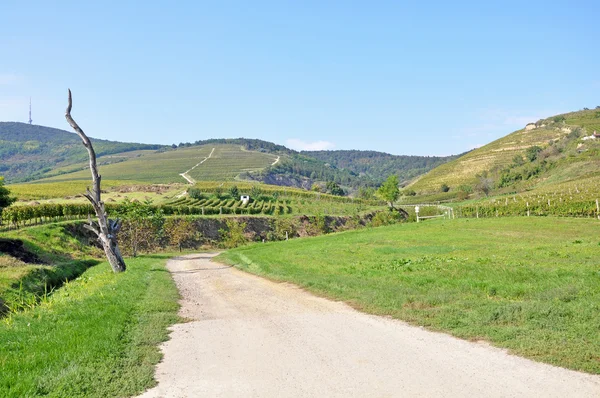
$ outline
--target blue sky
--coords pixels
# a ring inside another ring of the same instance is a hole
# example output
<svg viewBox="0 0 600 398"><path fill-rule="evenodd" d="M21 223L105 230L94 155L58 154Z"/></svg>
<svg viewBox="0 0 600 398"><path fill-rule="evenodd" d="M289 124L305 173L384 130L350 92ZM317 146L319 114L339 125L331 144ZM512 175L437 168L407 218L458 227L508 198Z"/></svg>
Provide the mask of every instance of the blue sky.
<svg viewBox="0 0 600 398"><path fill-rule="evenodd" d="M598 48L600 3L591 1L517 2L286 1L148 2L8 1L0 3L0 121L27 121L29 96L33 98L33 123L69 130L64 115L67 88L73 89L74 103L73 116L90 136L114 140L166 144L225 137L259 138L300 149L371 149L395 154L444 155L459 153L501 137L541 117L600 105L600 52Z"/></svg>

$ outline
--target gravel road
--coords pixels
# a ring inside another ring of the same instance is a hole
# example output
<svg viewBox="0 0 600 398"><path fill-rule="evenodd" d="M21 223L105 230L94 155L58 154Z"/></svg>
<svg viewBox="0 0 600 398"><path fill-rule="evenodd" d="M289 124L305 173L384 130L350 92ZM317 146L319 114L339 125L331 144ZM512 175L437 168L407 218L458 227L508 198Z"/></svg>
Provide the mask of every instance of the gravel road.
<svg viewBox="0 0 600 398"><path fill-rule="evenodd" d="M191 320L172 327L171 339L161 347L165 357L157 367L156 375L158 386L144 393L143 397L559 397L600 397L600 377L567 370L535 362L508 354L502 350L483 344L464 341L441 333L435 333L394 320L361 313L344 304L316 297L290 284L272 282L211 261L212 254L196 254L172 259L168 264L182 295L181 315Z"/></svg>

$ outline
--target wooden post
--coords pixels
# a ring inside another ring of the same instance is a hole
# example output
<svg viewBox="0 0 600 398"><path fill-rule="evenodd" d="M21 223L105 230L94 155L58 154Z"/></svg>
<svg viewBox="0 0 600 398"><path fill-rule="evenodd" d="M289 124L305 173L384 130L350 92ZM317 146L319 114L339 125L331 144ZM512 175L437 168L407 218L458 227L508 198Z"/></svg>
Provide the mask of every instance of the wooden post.
<svg viewBox="0 0 600 398"><path fill-rule="evenodd" d="M286 230L285 235L286 237L286 241L289 240L288 232Z"/></svg>
<svg viewBox="0 0 600 398"><path fill-rule="evenodd" d="M528 202L526 203L527 207L527 214L528 218L530 215L529 204Z"/></svg>
<svg viewBox="0 0 600 398"><path fill-rule="evenodd" d="M478 206L476 206L476 217L478 220L479 217Z"/></svg>

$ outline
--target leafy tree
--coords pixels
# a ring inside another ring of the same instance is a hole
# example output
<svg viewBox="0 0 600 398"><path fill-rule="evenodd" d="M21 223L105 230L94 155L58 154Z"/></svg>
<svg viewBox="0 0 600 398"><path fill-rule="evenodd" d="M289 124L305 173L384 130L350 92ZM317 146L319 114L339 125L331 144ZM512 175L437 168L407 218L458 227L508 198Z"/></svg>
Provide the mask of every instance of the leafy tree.
<svg viewBox="0 0 600 398"><path fill-rule="evenodd" d="M333 195L338 196L345 196L345 192L337 183L333 181L329 181L326 185L327 192Z"/></svg>
<svg viewBox="0 0 600 398"><path fill-rule="evenodd" d="M246 244L248 240L244 233L247 223L242 222L238 222L234 220L226 220L227 229L220 229L219 232L222 238L223 244L226 248L232 248Z"/></svg>
<svg viewBox="0 0 600 398"><path fill-rule="evenodd" d="M527 159L531 162L535 161L537 159L538 155L542 150L542 148L538 146L531 146L533 147L529 147L526 151L526 155Z"/></svg>
<svg viewBox="0 0 600 398"><path fill-rule="evenodd" d="M375 191L373 188L369 187L360 187L358 191L358 195L357 193L358 198L368 200L373 199L375 195Z"/></svg>
<svg viewBox="0 0 600 398"><path fill-rule="evenodd" d="M188 218L170 218L164 221L164 230L165 234L170 244L178 247L181 253L183 246L188 246L192 244L200 237L200 233L196 230L192 219Z"/></svg>
<svg viewBox="0 0 600 398"><path fill-rule="evenodd" d="M398 177L395 175L390 175L384 183L379 187L378 192L379 196L386 201L387 201L390 207L394 208L393 204L398 198L400 194L399 187Z"/></svg>
<svg viewBox="0 0 600 398"><path fill-rule="evenodd" d="M483 173L477 175L478 181L476 188L479 191L485 194L486 198L494 187L494 180L489 177L487 172L483 172Z"/></svg>
<svg viewBox="0 0 600 398"><path fill-rule="evenodd" d="M194 199L202 199L202 193L200 189L196 188L191 188L189 189L188 190L188 196Z"/></svg>
<svg viewBox="0 0 600 398"><path fill-rule="evenodd" d="M235 185L233 185L233 186L229 188L229 194L230 194L232 198L238 198L240 195L238 187Z"/></svg>
<svg viewBox="0 0 600 398"><path fill-rule="evenodd" d="M440 188L440 191L443 192L447 192L451 189L450 188L446 183L443 183Z"/></svg>
<svg viewBox="0 0 600 398"><path fill-rule="evenodd" d="M160 244L164 221L163 211L150 205L153 203L149 200L143 202L133 201L126 199L120 207L118 213L123 222L119 236L119 242L123 247L127 251L135 258L140 251L150 251Z"/></svg>
<svg viewBox="0 0 600 398"><path fill-rule="evenodd" d="M522 156L518 154L516 154L513 158L513 164L517 166L520 166L524 164L524 160Z"/></svg>
<svg viewBox="0 0 600 398"><path fill-rule="evenodd" d="M0 216L2 213L2 209L11 205L16 199L12 197L10 197L10 192L4 185L4 177L0 176Z"/></svg>

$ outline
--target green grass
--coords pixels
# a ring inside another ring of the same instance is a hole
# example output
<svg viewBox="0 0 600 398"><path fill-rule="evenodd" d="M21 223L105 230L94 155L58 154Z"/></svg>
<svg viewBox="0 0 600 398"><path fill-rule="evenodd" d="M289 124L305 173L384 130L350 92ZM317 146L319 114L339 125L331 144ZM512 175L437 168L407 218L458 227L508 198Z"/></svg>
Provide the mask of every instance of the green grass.
<svg viewBox="0 0 600 398"><path fill-rule="evenodd" d="M43 226L38 226L0 234L0 237L4 237L22 240L26 249L34 253L45 263L50 265L34 264L26 264L6 255L0 255L0 297L6 310L17 311L35 306L40 297L65 281L75 278L85 271L91 265L97 263L96 258L102 254L101 250L86 244L77 239L66 229L64 224L50 224Z"/></svg>
<svg viewBox="0 0 600 398"><path fill-rule="evenodd" d="M154 384L154 365L161 359L157 344L167 339L167 326L177 322L178 292L164 265L169 255L165 254L128 259L128 272L116 275L112 273L108 264L103 263L89 269L79 278L66 284L34 309L13 315L0 322L0 396L7 397L41 396L60 397L111 397L136 395Z"/></svg>
<svg viewBox="0 0 600 398"><path fill-rule="evenodd" d="M547 218L512 218L440 221L429 221L347 232L327 236L247 246L226 252L220 258L243 269L275 280L293 282L313 292L347 302L364 311L393 317L470 340L485 340L523 356L552 364L596 374L600 373L600 288L598 220Z"/></svg>

